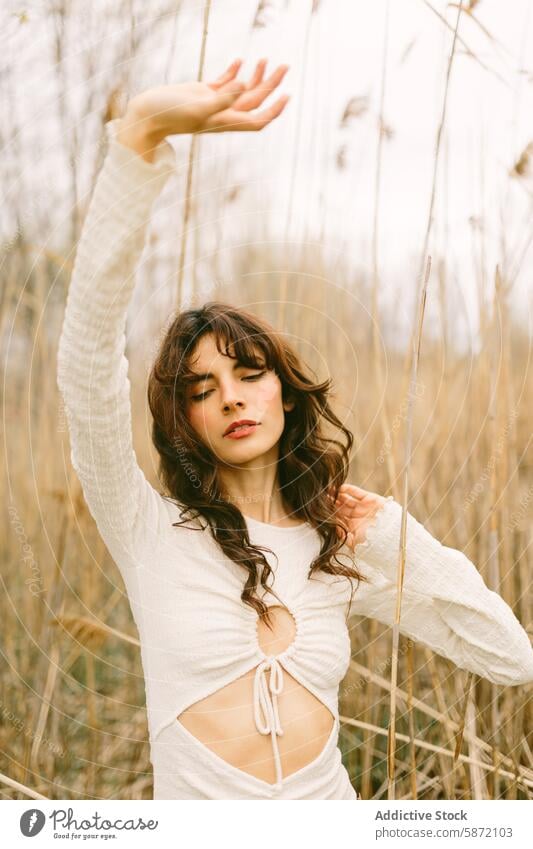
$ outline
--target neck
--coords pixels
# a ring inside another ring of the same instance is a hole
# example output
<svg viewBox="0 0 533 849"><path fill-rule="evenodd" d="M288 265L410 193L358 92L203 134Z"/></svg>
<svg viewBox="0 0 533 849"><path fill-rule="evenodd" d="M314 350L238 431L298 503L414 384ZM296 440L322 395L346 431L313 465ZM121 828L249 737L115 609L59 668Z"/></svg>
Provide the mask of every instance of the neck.
<svg viewBox="0 0 533 849"><path fill-rule="evenodd" d="M221 468L219 473L223 492L223 498L237 506L242 514L258 521L274 524L291 517L285 508L280 490L277 466L278 466L279 454L277 444L268 452L248 463L239 466Z"/></svg>

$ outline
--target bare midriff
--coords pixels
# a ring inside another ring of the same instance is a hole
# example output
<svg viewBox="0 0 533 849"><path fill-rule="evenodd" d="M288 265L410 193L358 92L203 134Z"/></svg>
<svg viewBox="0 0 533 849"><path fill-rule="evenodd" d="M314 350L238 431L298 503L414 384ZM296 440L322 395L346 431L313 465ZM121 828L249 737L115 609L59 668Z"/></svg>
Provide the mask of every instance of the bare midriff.
<svg viewBox="0 0 533 849"><path fill-rule="evenodd" d="M269 783L274 783L277 778L271 736L258 731L254 717L253 687L257 666L244 675L183 711L176 719L204 745L229 764ZM324 748L331 734L335 721L330 709L283 668L283 690L276 698L283 734L277 737L282 773L285 778L315 760ZM258 620L257 632L259 645L266 655L280 655L294 641L296 630L294 619L286 608L276 605L269 608L273 631L269 629L262 620ZM272 672L267 671L267 682Z"/></svg>

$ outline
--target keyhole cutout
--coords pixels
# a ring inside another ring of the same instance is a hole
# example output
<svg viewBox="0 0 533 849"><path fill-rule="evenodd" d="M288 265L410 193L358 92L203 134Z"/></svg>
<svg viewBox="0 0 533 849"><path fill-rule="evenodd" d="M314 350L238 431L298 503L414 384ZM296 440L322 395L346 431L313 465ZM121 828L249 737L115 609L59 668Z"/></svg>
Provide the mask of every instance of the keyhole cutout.
<svg viewBox="0 0 533 849"><path fill-rule="evenodd" d="M202 759L209 758L213 764L220 766L226 763L270 787L275 783L276 771L271 736L258 733L254 718L253 701L253 688L256 671L255 666L242 676L190 706L176 717L180 733L196 746ZM284 732L278 742L283 777L286 778L317 760L331 738L335 724L335 718L330 709L283 667L283 690L279 698L280 716ZM257 643L266 656L278 656L287 650L295 640L297 633L296 621L288 609L280 605L272 605L268 607L271 630L261 618L257 619ZM270 669L266 674L270 680Z"/></svg>
<svg viewBox="0 0 533 849"><path fill-rule="evenodd" d="M274 605L268 607L272 627L272 631L263 619L258 619L257 628L258 641L261 649L267 655L278 655L285 651L294 641L296 636L296 623L294 618L290 612L285 608L279 605Z"/></svg>

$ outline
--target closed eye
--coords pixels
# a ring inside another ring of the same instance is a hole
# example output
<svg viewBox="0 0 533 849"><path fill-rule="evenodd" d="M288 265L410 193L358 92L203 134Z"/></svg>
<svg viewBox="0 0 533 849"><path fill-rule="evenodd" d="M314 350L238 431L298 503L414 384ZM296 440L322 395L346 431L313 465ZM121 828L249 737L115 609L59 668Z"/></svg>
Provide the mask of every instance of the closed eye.
<svg viewBox="0 0 533 849"><path fill-rule="evenodd" d="M266 374L266 369L254 375L250 375L246 377L240 378L244 381L253 381L257 380ZM205 392L197 395L191 396L191 400L198 401L202 400L210 394L213 390L208 390Z"/></svg>

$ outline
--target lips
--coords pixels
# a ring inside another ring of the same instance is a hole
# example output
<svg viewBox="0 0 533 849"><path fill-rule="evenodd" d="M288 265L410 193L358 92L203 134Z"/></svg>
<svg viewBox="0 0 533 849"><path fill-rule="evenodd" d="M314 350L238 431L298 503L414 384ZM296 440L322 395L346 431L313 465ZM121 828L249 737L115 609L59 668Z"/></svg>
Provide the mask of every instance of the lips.
<svg viewBox="0 0 533 849"><path fill-rule="evenodd" d="M239 420L231 423L225 431L223 435L225 436L234 431L238 428L242 426L249 425L257 425L258 422L251 420L246 420L242 419L244 420Z"/></svg>

